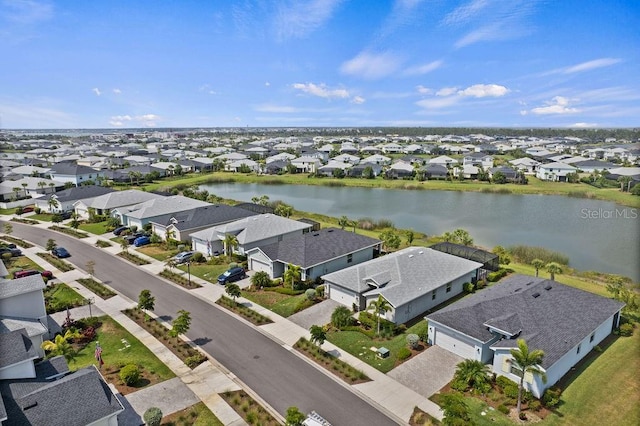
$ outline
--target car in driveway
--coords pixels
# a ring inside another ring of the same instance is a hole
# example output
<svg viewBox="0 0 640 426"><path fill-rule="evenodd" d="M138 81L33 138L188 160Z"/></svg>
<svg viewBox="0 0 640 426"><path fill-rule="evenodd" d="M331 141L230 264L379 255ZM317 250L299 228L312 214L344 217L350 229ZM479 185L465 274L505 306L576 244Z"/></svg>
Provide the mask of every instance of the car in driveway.
<svg viewBox="0 0 640 426"><path fill-rule="evenodd" d="M22 252L19 248L15 247L5 246L4 247L0 247L0 256L6 253L10 253L12 257L21 256Z"/></svg>
<svg viewBox="0 0 640 426"><path fill-rule="evenodd" d="M196 252L192 251L184 251L179 253L173 257L174 262L175 262L179 264L184 263L189 261L194 254Z"/></svg>
<svg viewBox="0 0 640 426"><path fill-rule="evenodd" d="M35 206L31 205L29 206L27 206L23 207L22 211L23 213L27 213L34 212L35 210Z"/></svg>
<svg viewBox="0 0 640 426"><path fill-rule="evenodd" d="M130 245L134 243L135 240L139 237L145 236L147 235L143 232L140 232L140 231L130 235L126 235L123 237L126 242Z"/></svg>
<svg viewBox="0 0 640 426"><path fill-rule="evenodd" d="M53 274L52 272L47 270L43 271L31 270L20 270L14 272L13 277L15 279L33 275L36 275L40 274L43 278L47 278L49 279L53 278Z"/></svg>
<svg viewBox="0 0 640 426"><path fill-rule="evenodd" d="M149 236L139 236L133 241L133 245L136 247L139 247L145 245L150 244L151 241Z"/></svg>
<svg viewBox="0 0 640 426"><path fill-rule="evenodd" d="M52 251L52 253L55 257L60 258L67 258L71 256L69 252L63 247L55 247Z"/></svg>
<svg viewBox="0 0 640 426"><path fill-rule="evenodd" d="M242 279L246 277L246 273L244 269L240 267L235 267L226 271L218 277L218 283L224 285L228 283L237 281Z"/></svg>
<svg viewBox="0 0 640 426"><path fill-rule="evenodd" d="M129 228L128 226L121 226L114 229L113 234L117 236L119 236L126 231L130 229Z"/></svg>

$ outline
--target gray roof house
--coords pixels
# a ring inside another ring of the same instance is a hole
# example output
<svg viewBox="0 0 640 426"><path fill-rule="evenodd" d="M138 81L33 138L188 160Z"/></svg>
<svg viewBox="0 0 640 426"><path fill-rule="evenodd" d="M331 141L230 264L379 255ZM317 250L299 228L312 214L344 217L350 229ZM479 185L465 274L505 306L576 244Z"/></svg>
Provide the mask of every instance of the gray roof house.
<svg viewBox="0 0 640 426"><path fill-rule="evenodd" d="M542 383L541 379L525 373L525 387L539 398L545 390L558 382L566 373L619 325L620 312L624 304L620 302L549 280L523 275L512 275L501 282L458 301L426 317L429 324L429 343L440 346L464 358L490 362L495 373L519 382L519 371L512 366L510 350L517 347L517 339L525 339L530 349L541 349L545 353L541 367L547 374L547 384Z"/></svg>
<svg viewBox="0 0 640 426"><path fill-rule="evenodd" d="M172 238L179 241L186 241L190 239L190 234L213 226L219 225L258 214L243 208L221 204L212 204L184 211L166 214L151 220L153 232L165 240L168 232L174 233Z"/></svg>
<svg viewBox="0 0 640 426"><path fill-rule="evenodd" d="M409 247L381 257L322 276L325 281L325 292L329 298L350 307L354 306L359 310L365 310L369 303L382 295L392 307L384 316L390 321L400 324L418 316L462 292L464 282L475 282L478 270L482 267L481 263L476 262L423 247Z"/></svg>
<svg viewBox="0 0 640 426"><path fill-rule="evenodd" d="M84 200L80 200L74 203L74 211L81 217L88 217L90 208L95 209L96 213L100 215L105 214L109 214L116 209L136 205L154 199L163 198L162 195L136 190L125 190L123 191L116 191L92 198Z"/></svg>
<svg viewBox="0 0 640 426"><path fill-rule="evenodd" d="M99 176L103 176L103 172L97 170L90 167L79 165L72 161L67 161L54 164L49 171L52 180L63 182L71 182L77 186L87 181L96 181Z"/></svg>
<svg viewBox="0 0 640 426"><path fill-rule="evenodd" d="M327 228L295 236L279 242L254 248L247 251L249 269L267 272L271 278L281 277L284 273L288 264L292 264L301 267L301 280L307 280L314 279L322 275L370 260L379 255L382 241L337 228Z"/></svg>
<svg viewBox="0 0 640 426"><path fill-rule="evenodd" d="M223 244L227 235L234 235L238 241L238 245L234 251L243 255L252 248L278 242L309 231L312 225L272 214L260 214L251 216L221 225L208 228L191 234L192 244L192 249L207 255L215 254L217 252L222 253L224 249Z"/></svg>
<svg viewBox="0 0 640 426"><path fill-rule="evenodd" d="M122 224L129 226L136 226L140 228L158 218L169 214L173 214L205 206L210 206L211 203L179 195L165 197L163 196L156 197L138 204L127 206L119 207L114 210L114 214L120 216Z"/></svg>
<svg viewBox="0 0 640 426"><path fill-rule="evenodd" d="M74 208L74 203L81 200L87 200L109 193L116 191L111 188L93 185L89 186L81 186L59 191L47 197L40 198L35 200L35 205L45 211L54 213L59 212L72 211ZM52 198L56 200L59 205L57 207L53 207L48 203Z"/></svg>

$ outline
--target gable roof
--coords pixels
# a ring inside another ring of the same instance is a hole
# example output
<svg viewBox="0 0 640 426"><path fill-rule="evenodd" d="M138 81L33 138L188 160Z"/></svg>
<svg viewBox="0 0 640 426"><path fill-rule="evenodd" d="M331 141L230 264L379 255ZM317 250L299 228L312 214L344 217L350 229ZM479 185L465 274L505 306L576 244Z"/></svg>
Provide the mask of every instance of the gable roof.
<svg viewBox="0 0 640 426"><path fill-rule="evenodd" d="M161 197L154 198L139 204L124 208L121 212L132 218L142 219L146 218L155 217L205 206L210 206L210 203L179 195L173 195L175 196Z"/></svg>
<svg viewBox="0 0 640 426"><path fill-rule="evenodd" d="M409 247L387 255L322 276L327 281L361 294L369 292L380 294L394 307L398 307L481 267L482 264L424 247Z"/></svg>
<svg viewBox="0 0 640 426"><path fill-rule="evenodd" d="M38 358L38 354L25 329L17 330L5 333L0 333L0 369L31 359L35 359Z"/></svg>
<svg viewBox="0 0 640 426"><path fill-rule="evenodd" d="M114 189L106 187L93 185L89 185L87 186L80 186L71 188L56 192L53 196L60 202L72 201L77 200L90 198L99 196L110 193L115 191Z"/></svg>
<svg viewBox="0 0 640 426"><path fill-rule="evenodd" d="M177 229L181 231L200 227L228 222L250 216L257 214L245 209L222 204L211 204L213 205L202 206L189 210L167 214L156 218L151 222L167 226L172 224Z"/></svg>
<svg viewBox="0 0 640 426"><path fill-rule="evenodd" d="M163 196L152 193L133 189L131 190L117 191L109 193L96 197L89 202L88 207L105 210L106 209L113 209L119 207L132 205L153 199L160 198Z"/></svg>
<svg viewBox="0 0 640 426"><path fill-rule="evenodd" d="M312 232L289 238L280 242L260 247L263 253L273 261L279 261L283 263L296 265L306 268L323 263L328 261L382 243L379 240L336 228L328 228Z"/></svg>
<svg viewBox="0 0 640 426"><path fill-rule="evenodd" d="M65 161L54 164L50 169L50 173L54 175L72 175L77 176L77 175L97 173L99 171L87 166L79 165L74 162L70 161Z"/></svg>
<svg viewBox="0 0 640 426"><path fill-rule="evenodd" d="M14 296L44 289L45 288L45 284L40 274L4 281L0 281L0 299L6 299Z"/></svg>
<svg viewBox="0 0 640 426"><path fill-rule="evenodd" d="M206 241L219 240L218 234L231 234L235 235L240 245L248 244L254 242L263 240L271 237L311 228L311 225L272 214L255 215L225 224L210 228L191 234L191 237Z"/></svg>
<svg viewBox="0 0 640 426"><path fill-rule="evenodd" d="M496 336L486 328L490 326L510 333L526 340L530 348L543 350L545 354L542 366L548 368L624 306L621 302L561 284L554 281L523 275L512 275L501 282L450 305L437 312L427 316L427 320L443 324L482 342L487 342ZM503 339L491 346L495 348L516 348L518 339Z"/></svg>

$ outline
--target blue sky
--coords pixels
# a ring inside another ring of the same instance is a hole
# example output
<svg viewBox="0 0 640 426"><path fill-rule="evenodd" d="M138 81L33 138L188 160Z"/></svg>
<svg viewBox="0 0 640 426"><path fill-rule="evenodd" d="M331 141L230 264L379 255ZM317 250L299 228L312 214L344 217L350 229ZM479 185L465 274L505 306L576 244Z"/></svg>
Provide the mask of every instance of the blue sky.
<svg viewBox="0 0 640 426"><path fill-rule="evenodd" d="M0 0L0 128L82 128L268 126L409 126L624 127L640 125L640 3L636 0L465 0L341 0L79 1Z"/></svg>

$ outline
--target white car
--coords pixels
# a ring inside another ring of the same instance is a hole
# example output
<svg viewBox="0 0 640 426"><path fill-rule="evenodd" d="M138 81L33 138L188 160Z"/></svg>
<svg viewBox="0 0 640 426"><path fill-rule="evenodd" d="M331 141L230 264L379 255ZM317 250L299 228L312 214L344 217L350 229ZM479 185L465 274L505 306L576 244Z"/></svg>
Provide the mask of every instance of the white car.
<svg viewBox="0 0 640 426"><path fill-rule="evenodd" d="M184 263L189 261L194 254L196 252L192 251L183 251L174 256L173 260L177 263Z"/></svg>

